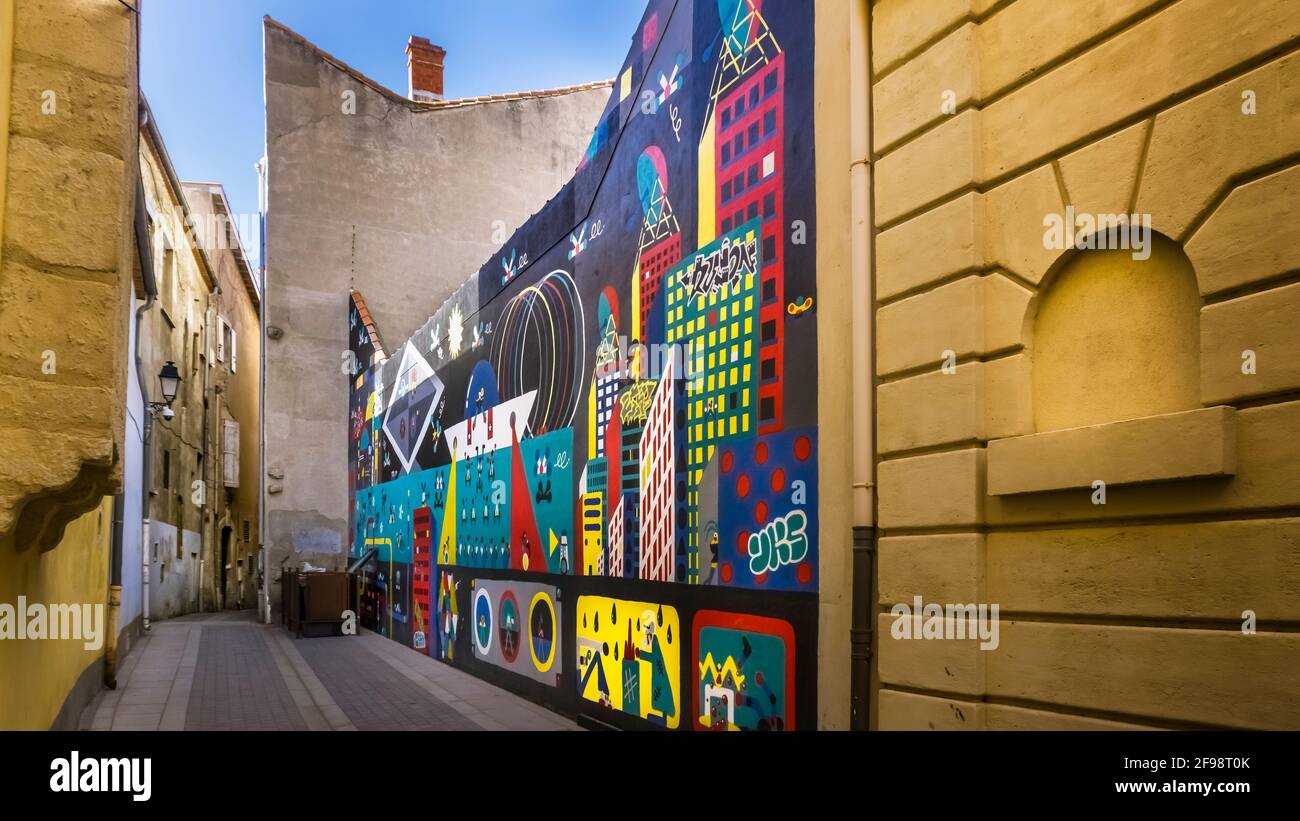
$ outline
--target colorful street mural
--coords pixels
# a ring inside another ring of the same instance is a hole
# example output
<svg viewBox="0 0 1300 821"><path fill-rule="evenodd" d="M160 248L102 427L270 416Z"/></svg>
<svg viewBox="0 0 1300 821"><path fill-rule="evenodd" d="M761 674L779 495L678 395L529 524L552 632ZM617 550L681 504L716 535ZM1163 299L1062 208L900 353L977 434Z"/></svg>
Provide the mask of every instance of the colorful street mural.
<svg viewBox="0 0 1300 821"><path fill-rule="evenodd" d="M558 592L554 587L522 582L475 580L471 592L472 646L476 658L553 686L557 685L564 663L560 633L560 610L557 605Z"/></svg>
<svg viewBox="0 0 1300 821"><path fill-rule="evenodd" d="M694 617L693 632L698 663L694 683L695 724L697 729L724 730L778 730L795 729L794 629L787 621L759 616L699 610Z"/></svg>
<svg viewBox="0 0 1300 821"><path fill-rule="evenodd" d="M682 635L677 610L661 604L585 596L578 603L578 646L579 691L583 699L672 728L677 727L680 720L681 695L679 681Z"/></svg>
<svg viewBox="0 0 1300 821"><path fill-rule="evenodd" d="M819 579L816 272L813 110L813 4L758 0L652 0L573 179L400 347L385 350L360 294L350 294L352 556L374 555L362 567L361 622L381 634L566 711L622 726L787 730L815 715L816 612Z"/></svg>

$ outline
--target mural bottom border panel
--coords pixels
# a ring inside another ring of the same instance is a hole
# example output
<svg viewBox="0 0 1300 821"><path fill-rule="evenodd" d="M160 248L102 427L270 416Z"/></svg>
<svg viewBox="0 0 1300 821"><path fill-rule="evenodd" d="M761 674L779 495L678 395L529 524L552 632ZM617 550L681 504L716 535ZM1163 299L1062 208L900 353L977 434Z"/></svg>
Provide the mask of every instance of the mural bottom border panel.
<svg viewBox="0 0 1300 821"><path fill-rule="evenodd" d="M385 636L572 718L586 718L618 729L714 730L729 731L813 729L816 725L818 597L813 593L709 587L623 579L542 574L434 564L426 577L406 566L371 563L361 574L362 625ZM411 580L402 590L401 577Z"/></svg>

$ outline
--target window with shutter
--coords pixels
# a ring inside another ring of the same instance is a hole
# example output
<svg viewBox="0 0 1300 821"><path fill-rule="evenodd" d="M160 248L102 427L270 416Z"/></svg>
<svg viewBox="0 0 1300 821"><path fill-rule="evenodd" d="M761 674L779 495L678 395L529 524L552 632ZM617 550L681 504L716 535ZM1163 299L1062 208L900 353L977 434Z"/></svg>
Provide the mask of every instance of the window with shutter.
<svg viewBox="0 0 1300 821"><path fill-rule="evenodd" d="M225 362L225 324L224 319L218 317L217 348L216 359L221 362Z"/></svg>
<svg viewBox="0 0 1300 821"><path fill-rule="evenodd" d="M232 326L228 326L230 335L229 349L230 361L230 369L232 373L237 371L237 334Z"/></svg>
<svg viewBox="0 0 1300 821"><path fill-rule="evenodd" d="M223 482L226 487L239 487L239 423L233 420L225 420L223 432Z"/></svg>

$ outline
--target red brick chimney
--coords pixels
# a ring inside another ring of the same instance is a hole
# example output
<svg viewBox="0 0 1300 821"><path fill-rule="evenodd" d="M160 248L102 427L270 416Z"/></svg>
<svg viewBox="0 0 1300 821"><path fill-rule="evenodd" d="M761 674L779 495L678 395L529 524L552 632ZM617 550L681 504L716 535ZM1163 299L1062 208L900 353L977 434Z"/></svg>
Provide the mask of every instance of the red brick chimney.
<svg viewBox="0 0 1300 821"><path fill-rule="evenodd" d="M443 71L444 67L445 50L431 43L427 38L411 36L406 51L408 58L409 98L418 101L435 101L444 99Z"/></svg>

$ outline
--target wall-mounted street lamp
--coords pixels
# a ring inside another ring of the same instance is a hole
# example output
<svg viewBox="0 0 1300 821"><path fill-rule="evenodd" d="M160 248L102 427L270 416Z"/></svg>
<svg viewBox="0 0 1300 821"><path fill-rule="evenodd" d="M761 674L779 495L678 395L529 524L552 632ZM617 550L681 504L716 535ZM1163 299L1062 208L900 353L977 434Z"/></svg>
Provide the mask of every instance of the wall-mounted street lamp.
<svg viewBox="0 0 1300 821"><path fill-rule="evenodd" d="M172 418L174 414L170 407L174 400L181 380L181 376L173 361L167 361L159 372L159 381L163 402L147 402L149 411L156 415L161 415L166 419Z"/></svg>

